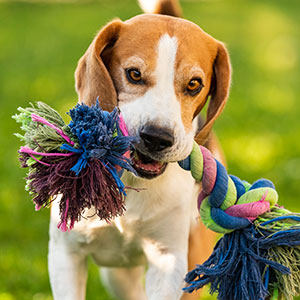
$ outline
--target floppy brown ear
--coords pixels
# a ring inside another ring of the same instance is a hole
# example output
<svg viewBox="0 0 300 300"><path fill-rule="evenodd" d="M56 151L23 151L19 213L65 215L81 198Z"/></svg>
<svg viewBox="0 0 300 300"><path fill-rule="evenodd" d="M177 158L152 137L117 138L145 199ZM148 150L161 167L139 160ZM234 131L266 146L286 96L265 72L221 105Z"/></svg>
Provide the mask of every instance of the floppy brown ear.
<svg viewBox="0 0 300 300"><path fill-rule="evenodd" d="M228 97L230 85L231 75L231 69L228 52L223 44L219 43L216 57L214 62L213 79L212 77L210 96L210 102L207 111L206 121L202 128L196 136L195 139L198 144L203 144L207 139L209 135L212 128L213 124L224 108Z"/></svg>
<svg viewBox="0 0 300 300"><path fill-rule="evenodd" d="M82 102L88 105L94 104L98 96L102 109L110 111L117 105L117 94L113 82L101 56L104 50L111 48L117 39L121 28L123 24L119 19L111 22L101 29L85 53L79 61L75 73L75 86L78 94L79 102Z"/></svg>

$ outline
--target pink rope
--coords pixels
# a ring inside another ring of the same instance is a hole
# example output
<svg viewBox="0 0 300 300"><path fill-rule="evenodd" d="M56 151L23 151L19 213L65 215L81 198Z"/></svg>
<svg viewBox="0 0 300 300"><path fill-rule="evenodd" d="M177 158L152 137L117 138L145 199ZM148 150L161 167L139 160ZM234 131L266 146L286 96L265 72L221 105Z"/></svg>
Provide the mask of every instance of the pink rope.
<svg viewBox="0 0 300 300"><path fill-rule="evenodd" d="M119 127L121 131L124 136L128 136L129 135L124 119L122 115L120 113L119 118Z"/></svg>
<svg viewBox="0 0 300 300"><path fill-rule="evenodd" d="M237 217L248 218L249 220L253 220L257 218L260 215L270 210L270 204L268 201L260 200L261 201L248 203L238 204L234 205L225 210L225 211L228 215Z"/></svg>
<svg viewBox="0 0 300 300"><path fill-rule="evenodd" d="M264 199L266 199L268 192L269 191L266 191L259 201L247 203L240 204L236 204L230 207L225 210L226 213L232 216L246 218L251 221L255 220L259 216L266 212L270 210L270 203Z"/></svg>
<svg viewBox="0 0 300 300"><path fill-rule="evenodd" d="M30 155L34 155L47 156L61 156L66 157L74 155L75 153L72 152L68 153L49 153L37 152L33 150L28 147L24 147L22 145L19 151L19 152L24 153L26 153Z"/></svg>
<svg viewBox="0 0 300 300"><path fill-rule="evenodd" d="M210 151L204 147L200 146L200 149L202 153L203 157L203 167L204 173L203 171L202 187L203 191L208 195L211 193L215 185L217 174L217 164Z"/></svg>
<svg viewBox="0 0 300 300"><path fill-rule="evenodd" d="M35 211L39 211L41 208L41 206L37 204L35 206Z"/></svg>
<svg viewBox="0 0 300 300"><path fill-rule="evenodd" d="M47 166L50 166L50 164L43 162L35 157L33 156L35 155L29 154L31 158L40 163Z"/></svg>
<svg viewBox="0 0 300 300"><path fill-rule="evenodd" d="M210 195L206 193L205 194L204 190L200 190L202 191L199 193L197 204L198 206L198 210L199 210L204 199L208 196Z"/></svg>
<svg viewBox="0 0 300 300"><path fill-rule="evenodd" d="M53 124L49 122L45 119L33 113L31 115L32 121L44 124L53 129L64 139L73 146L74 144L74 142L66 135L65 135L63 131Z"/></svg>

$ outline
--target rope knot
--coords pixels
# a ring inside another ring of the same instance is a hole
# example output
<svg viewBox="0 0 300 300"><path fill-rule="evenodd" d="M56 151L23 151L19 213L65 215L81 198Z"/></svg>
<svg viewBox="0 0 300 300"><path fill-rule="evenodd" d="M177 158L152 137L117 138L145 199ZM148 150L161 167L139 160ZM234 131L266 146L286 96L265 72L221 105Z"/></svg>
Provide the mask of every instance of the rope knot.
<svg viewBox="0 0 300 300"><path fill-rule="evenodd" d="M254 220L259 216L268 211L277 203L278 195L272 182L266 179L260 179L253 183L252 185L245 181L240 180L238 177L228 174L224 166L217 160L213 156L209 150L202 146L200 146L195 142L190 156L186 159L180 162L179 165L186 170L190 170L195 180L199 182L202 181L202 190L199 195L198 200L198 207L203 224L210 229L220 233L228 233L238 229L247 227Z"/></svg>

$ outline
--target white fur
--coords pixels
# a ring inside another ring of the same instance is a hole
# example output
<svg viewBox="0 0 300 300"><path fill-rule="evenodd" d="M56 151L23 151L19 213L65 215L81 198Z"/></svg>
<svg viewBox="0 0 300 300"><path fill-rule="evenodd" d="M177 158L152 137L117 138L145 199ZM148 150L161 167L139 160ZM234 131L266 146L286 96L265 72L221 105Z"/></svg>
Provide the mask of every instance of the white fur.
<svg viewBox="0 0 300 300"><path fill-rule="evenodd" d="M147 13L153 13L157 10L156 9L160 2L160 0L139 0L139 3L143 11Z"/></svg>
<svg viewBox="0 0 300 300"><path fill-rule="evenodd" d="M96 263L100 266L103 282L117 299L132 300L176 300L181 298L184 277L187 271L188 239L190 228L196 219L196 199L199 189L189 172L182 170L177 163L169 163L165 172L160 176L151 180L144 180L125 172L122 178L126 186L144 189L140 191L129 190L126 199L126 211L124 215L113 221L111 225L99 220L92 209L84 213L86 217L76 224L71 232L61 233L57 228L59 209L57 201L53 203L50 227L49 260L49 270L54 299L59 300L81 300L85 298L86 260L87 256L91 255ZM141 97L132 101L121 101L120 108L131 134L138 134L139 129L147 122L153 122L174 129L175 144L165 156L166 161L173 161L181 159L187 156L192 146L194 132L186 133L181 120L180 106L174 91L174 72L177 47L177 41L175 37L165 35L160 39L157 49L157 63L155 71L156 84ZM146 264L148 268L146 275L146 287L144 291L142 280Z"/></svg>

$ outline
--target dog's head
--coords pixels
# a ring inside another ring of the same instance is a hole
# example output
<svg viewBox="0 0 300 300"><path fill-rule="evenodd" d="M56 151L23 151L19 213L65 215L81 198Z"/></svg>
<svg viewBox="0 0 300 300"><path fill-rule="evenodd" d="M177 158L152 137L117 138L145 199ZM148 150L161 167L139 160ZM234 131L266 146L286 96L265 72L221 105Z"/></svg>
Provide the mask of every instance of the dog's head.
<svg viewBox="0 0 300 300"><path fill-rule="evenodd" d="M130 134L141 138L133 157L133 163L139 175L143 177L152 178L162 173L168 162L181 160L188 156L191 151L194 138L200 143L205 142L215 120L223 109L228 96L230 81L230 66L228 54L223 44L217 41L193 23L182 19L159 15L141 15L124 22L117 20L113 21L104 27L98 34L84 55L80 60L75 74L77 91L79 96L79 101L89 104L95 103L98 96L103 108L110 111L118 105L124 118ZM206 122L197 134L197 117L210 95L210 101L208 106Z"/></svg>

